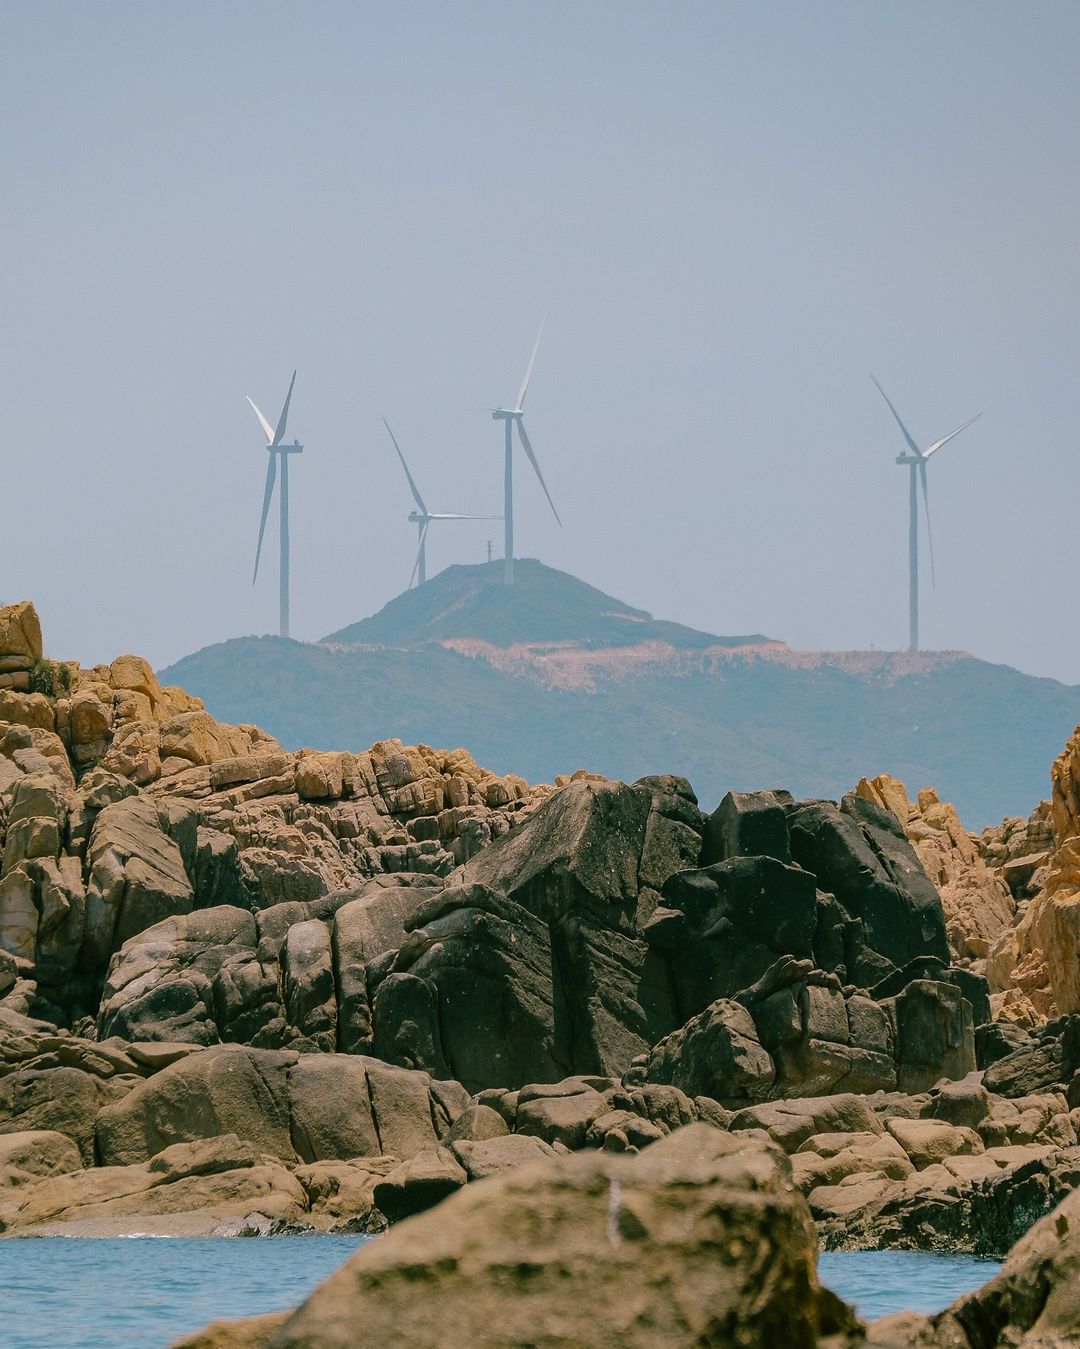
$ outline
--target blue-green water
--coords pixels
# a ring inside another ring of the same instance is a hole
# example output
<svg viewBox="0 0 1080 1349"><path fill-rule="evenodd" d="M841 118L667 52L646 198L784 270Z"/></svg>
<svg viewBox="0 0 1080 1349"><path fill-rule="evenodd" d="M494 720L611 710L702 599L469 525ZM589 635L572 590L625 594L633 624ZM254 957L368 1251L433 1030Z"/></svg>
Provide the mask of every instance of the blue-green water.
<svg viewBox="0 0 1080 1349"><path fill-rule="evenodd" d="M862 1318L868 1321L895 1311L907 1309L928 1313L939 1311L963 1294L973 1290L992 1278L1002 1266L1000 1261L966 1255L946 1255L916 1251L870 1251L866 1252L826 1252L819 1256L818 1270L820 1281L854 1307Z"/></svg>
<svg viewBox="0 0 1080 1349"><path fill-rule="evenodd" d="M252 1315L288 1308L303 1300L315 1285L341 1265L366 1238L351 1235L242 1238L29 1238L0 1240L0 1343L7 1349L160 1349L215 1318Z"/></svg>
<svg viewBox="0 0 1080 1349"><path fill-rule="evenodd" d="M306 1236L246 1239L131 1238L123 1239L11 1239L0 1241L0 1343L8 1349L162 1349L177 1337L220 1317L252 1315L296 1305L366 1239L346 1236ZM998 1262L915 1252L862 1252L822 1254L819 1269L822 1280L868 1319L907 1307L934 1312L993 1276Z"/></svg>

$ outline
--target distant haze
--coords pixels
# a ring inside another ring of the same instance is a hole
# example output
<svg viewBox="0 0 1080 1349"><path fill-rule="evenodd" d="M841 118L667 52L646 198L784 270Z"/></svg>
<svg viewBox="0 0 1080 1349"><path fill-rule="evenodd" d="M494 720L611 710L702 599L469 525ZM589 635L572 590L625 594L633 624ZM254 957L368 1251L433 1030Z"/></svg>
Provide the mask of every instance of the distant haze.
<svg viewBox="0 0 1080 1349"><path fill-rule="evenodd" d="M517 466L517 548L659 616L717 633L763 632L803 649L895 648L906 644L906 473L893 463L904 444L868 374L872 369L923 444L981 410L984 416L929 466L938 587L923 573L922 646L955 649L1080 684L1073 557L1080 484L1076 389L1080 360L1080 174L1078 170L1080 7L1055 0L874 3L417 3L43 4L8 0L1 37L0 379L2 390L0 600L35 599L52 653L92 661L135 649L160 665L226 637L277 630L276 518L257 587L251 585L266 446L244 394L276 419L293 367L299 368L288 428L307 446L291 470L294 636L314 639L376 610L406 585L417 547L410 494L379 417L389 418L431 511L501 510L501 428L481 408L512 402L541 317L548 319L529 395L529 431L566 528L560 530L523 459ZM499 522L432 526L428 570L502 553Z"/></svg>

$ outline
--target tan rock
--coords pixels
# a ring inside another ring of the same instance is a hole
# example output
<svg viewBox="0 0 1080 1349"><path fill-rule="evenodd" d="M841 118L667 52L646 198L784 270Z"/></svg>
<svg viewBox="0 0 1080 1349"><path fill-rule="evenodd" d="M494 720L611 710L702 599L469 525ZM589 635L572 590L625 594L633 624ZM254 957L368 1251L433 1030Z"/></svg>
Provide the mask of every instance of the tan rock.
<svg viewBox="0 0 1080 1349"><path fill-rule="evenodd" d="M707 1343L816 1346L834 1303L820 1294L815 1274L816 1238L803 1201L793 1192L772 1148L693 1124L629 1159L598 1151L557 1158L462 1188L431 1212L408 1219L352 1256L272 1337L277 1349L323 1349L356 1345L359 1327L371 1343L427 1345L480 1344L496 1349L551 1341L588 1349L610 1346L656 1349Z"/></svg>
<svg viewBox="0 0 1080 1349"><path fill-rule="evenodd" d="M152 721L135 721L124 725L118 729L107 750L100 760L101 766L108 771L130 780L141 786L154 782L160 774L160 761L159 733L157 723Z"/></svg>
<svg viewBox="0 0 1080 1349"><path fill-rule="evenodd" d="M351 778L347 762L351 756L341 752L327 752L319 753L303 752L297 763L295 773L296 790L302 799L312 800L337 799L342 796L345 782Z"/></svg>
<svg viewBox="0 0 1080 1349"><path fill-rule="evenodd" d="M141 1230L147 1217L196 1214L197 1229L184 1225L188 1235L200 1229L206 1234L230 1218L243 1218L255 1211L272 1221L295 1221L307 1212L307 1198L301 1185L277 1159L261 1157L252 1145L231 1134L171 1146L142 1164L96 1167L39 1181L27 1187L12 1227L23 1232L61 1231L68 1224L83 1225L120 1220L120 1228L134 1220Z"/></svg>
<svg viewBox="0 0 1080 1349"><path fill-rule="evenodd" d="M82 1169L82 1160L78 1149L73 1140L60 1132L39 1130L0 1135L0 1189L8 1188L17 1189L49 1176L74 1172Z"/></svg>
<svg viewBox="0 0 1080 1349"><path fill-rule="evenodd" d="M954 1156L978 1154L984 1152L984 1146L976 1131L965 1126L952 1125L943 1120L931 1119L912 1120L895 1118L887 1122L887 1130L900 1144L916 1168L921 1171Z"/></svg>
<svg viewBox="0 0 1080 1349"><path fill-rule="evenodd" d="M28 658L32 661L40 660L43 654L42 637L39 618L33 604L27 600L0 608L0 656L19 656Z"/></svg>
<svg viewBox="0 0 1080 1349"><path fill-rule="evenodd" d="M933 789L920 790L915 804L911 803L901 782L884 773L870 780L862 779L855 792L896 814L926 871L941 895L950 946L958 958L968 962L983 960L1001 934L1010 927L1015 909L1013 897L1002 877L988 866L972 837L965 831L953 806L940 801Z"/></svg>
<svg viewBox="0 0 1080 1349"><path fill-rule="evenodd" d="M18 693L10 690L0 689L0 725L6 722L28 727L39 727L50 731L55 729L56 721L54 707L44 695L39 693Z"/></svg>
<svg viewBox="0 0 1080 1349"><path fill-rule="evenodd" d="M109 667L109 683L114 690L128 690L143 694L151 704L160 698L160 688L157 678L149 664L144 658L130 654L125 654L114 660Z"/></svg>

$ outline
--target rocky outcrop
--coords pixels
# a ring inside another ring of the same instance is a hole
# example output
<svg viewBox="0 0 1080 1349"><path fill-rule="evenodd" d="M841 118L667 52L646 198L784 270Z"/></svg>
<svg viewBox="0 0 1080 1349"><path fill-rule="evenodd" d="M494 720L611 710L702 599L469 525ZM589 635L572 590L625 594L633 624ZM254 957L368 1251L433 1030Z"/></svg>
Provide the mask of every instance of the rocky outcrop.
<svg viewBox="0 0 1080 1349"><path fill-rule="evenodd" d="M644 1065L648 1080L672 1083L692 1095L709 1095L732 1109L767 1099L800 1097L827 1092L921 1091L943 1078L961 1078L976 1067L972 1004L956 973L931 965L932 978L924 978L921 961L867 995L807 962L784 957L734 1000L721 999L656 1045Z"/></svg>
<svg viewBox="0 0 1080 1349"><path fill-rule="evenodd" d="M1077 1063L1070 1026L1054 1023L1036 1036L990 1023L989 993L974 956L949 951L954 924L913 845L915 812L882 784L835 802L794 800L787 792L731 793L707 816L684 778L658 774L628 785L582 773L540 789L481 770L466 753L381 741L364 754L285 750L255 727L222 725L179 690L162 688L144 661L123 656L109 666L37 672L41 692L3 691L19 712L0 727L0 1137L67 1139L42 1176L12 1162L8 1227L110 1223L140 1206L169 1230L216 1230L215 1223L376 1230L484 1180L572 1151L633 1156L687 1125L772 1133L799 1113L806 1138L873 1133L888 1188L917 1169L910 1150L862 1100L905 1100L981 1069L995 1101L1069 1092ZM861 1145L823 1146L828 1184ZM207 1229L180 1200L189 1191L214 1218ZM964 843L942 807L953 861ZM928 829L935 803L920 797L919 818ZM1025 1146L1005 1132L992 1146Z"/></svg>
<svg viewBox="0 0 1080 1349"><path fill-rule="evenodd" d="M234 1133L269 1154L291 1163L388 1155L404 1159L435 1145L448 1131L470 1098L457 1083L435 1083L426 1075L358 1056L308 1055L235 1046L219 1046L188 1055L138 1085L121 1100L97 1112L95 1130L97 1155L104 1164L124 1165L145 1160L172 1144Z"/></svg>
<svg viewBox="0 0 1080 1349"><path fill-rule="evenodd" d="M1000 871L1018 897L1016 924L1001 933L988 953L986 969L994 987L1001 990L1001 1014L1027 1025L1046 1017L1080 1012L1080 817L1080 727L1051 767L1052 800L1037 810L1027 822L1007 820L1001 829L984 837L984 850L999 862Z"/></svg>
<svg viewBox="0 0 1080 1349"><path fill-rule="evenodd" d="M933 789L920 790L915 801L910 800L902 783L886 774L859 783L855 793L891 811L898 818L926 873L939 893L946 918L946 933L952 953L958 959L972 963L984 960L994 942L1012 923L1016 907L1014 898L999 869L989 866L985 849L965 830L953 806L940 801Z"/></svg>
<svg viewBox="0 0 1080 1349"><path fill-rule="evenodd" d="M855 1331L851 1315L816 1282L814 1232L801 1198L792 1192L783 1160L768 1144L733 1138L700 1125L682 1130L629 1159L596 1153L554 1159L452 1194L434 1214L413 1218L358 1253L287 1320L222 1329L217 1343L243 1343L232 1335L256 1333L248 1343L310 1349L353 1344L358 1323L375 1342L447 1343L446 1327L453 1326L453 1342L508 1346L557 1340L583 1346L670 1346L698 1343L783 1343L811 1349L824 1334ZM196 1337L186 1342L190 1349L216 1341ZM423 1271L424 1296L416 1296L417 1272Z"/></svg>
<svg viewBox="0 0 1080 1349"><path fill-rule="evenodd" d="M31 605L0 608L0 949L23 963L22 1006L66 1026L101 1013L101 996L111 960L124 943L158 924L224 905L257 912L283 904L315 905L332 895L337 899L379 877L441 878L508 830L551 791L481 770L464 750L438 751L384 740L362 755L302 751L291 755L256 727L223 725L180 689L162 688L146 662L132 655L92 669L42 660L39 625ZM317 929L290 938L285 930L271 963L284 968L286 985L279 1007L259 1014L249 989L241 1025L218 1026L212 1010L185 988L167 995L163 1020L204 1022L194 1039L252 1038L262 1032L267 1043L308 1040L322 1048L337 1048L336 1010L325 1007L332 959ZM129 1014L146 1025L155 1018L152 1006L137 1015L128 998L118 1028ZM371 1040L347 1021L345 1040ZM237 996L227 999L226 1020L236 1013Z"/></svg>
<svg viewBox="0 0 1080 1349"><path fill-rule="evenodd" d="M1080 1261L1080 1192L1074 1191L1017 1242L997 1276L975 1292L956 1301L944 1311L930 1318L905 1311L872 1323L867 1340L870 1349L980 1349L984 1346L1007 1344L1022 1349L1047 1349L1080 1343L1080 1315L1076 1295L1076 1271Z"/></svg>

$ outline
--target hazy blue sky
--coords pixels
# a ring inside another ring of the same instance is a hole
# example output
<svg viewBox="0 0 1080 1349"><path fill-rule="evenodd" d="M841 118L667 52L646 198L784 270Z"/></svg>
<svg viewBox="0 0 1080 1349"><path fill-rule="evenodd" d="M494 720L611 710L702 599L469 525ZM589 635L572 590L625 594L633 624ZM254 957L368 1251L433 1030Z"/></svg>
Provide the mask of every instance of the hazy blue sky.
<svg viewBox="0 0 1080 1349"><path fill-rule="evenodd" d="M387 415L434 510L500 510L502 429L474 407L512 400L541 315L549 319L530 394L530 433L566 527L559 531L524 464L518 474L517 547L658 614L722 633L762 631L802 648L897 647L906 643L906 476L892 461L903 444L867 373L876 372L916 436L929 441L981 409L985 416L931 463L938 588L924 587L923 645L955 648L1080 683L1074 538L1080 501L1077 389L1080 299L1080 5L1062 2L636 3L52 3L0 2L2 506L0 598L34 597L53 653L92 660L135 649L161 664L218 639L277 627L276 528L257 588L250 581L266 458L246 392L275 420L293 367L299 368L290 426L308 448L293 470L293 635L312 639L378 608L406 584L416 547L407 488L379 419ZM432 528L428 567L481 559L499 524Z"/></svg>

